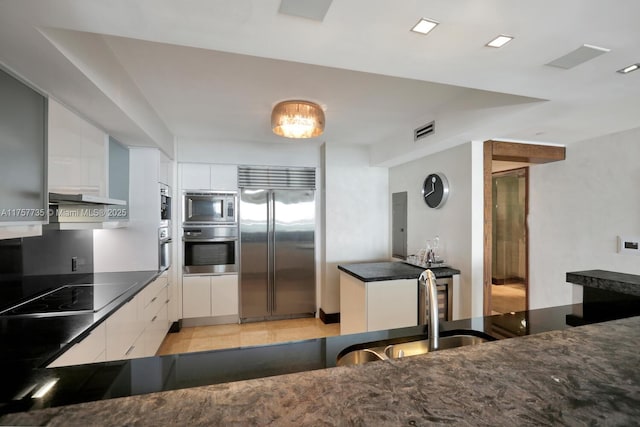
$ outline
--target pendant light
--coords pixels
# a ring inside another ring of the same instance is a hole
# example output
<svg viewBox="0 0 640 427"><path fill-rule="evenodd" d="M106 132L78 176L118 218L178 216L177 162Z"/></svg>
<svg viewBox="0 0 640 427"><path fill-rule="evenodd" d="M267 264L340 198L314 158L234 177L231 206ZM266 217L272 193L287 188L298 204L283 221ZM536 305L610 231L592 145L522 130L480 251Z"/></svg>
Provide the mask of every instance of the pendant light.
<svg viewBox="0 0 640 427"><path fill-rule="evenodd" d="M325 123L325 116L321 107L317 104L311 102L299 100L289 100L278 103L273 109L271 117L271 125L274 133L283 137L300 139L320 136L323 132Z"/></svg>

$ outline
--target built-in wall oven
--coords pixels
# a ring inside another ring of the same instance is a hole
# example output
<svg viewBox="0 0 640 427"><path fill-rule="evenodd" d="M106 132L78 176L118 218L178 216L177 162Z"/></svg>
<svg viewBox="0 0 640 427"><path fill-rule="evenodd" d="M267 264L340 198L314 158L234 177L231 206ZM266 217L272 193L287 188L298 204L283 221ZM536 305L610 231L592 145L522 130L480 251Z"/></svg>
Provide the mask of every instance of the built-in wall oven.
<svg viewBox="0 0 640 427"><path fill-rule="evenodd" d="M160 188L160 219L162 227L169 227L172 216L171 195L171 188L163 183L159 184Z"/></svg>
<svg viewBox="0 0 640 427"><path fill-rule="evenodd" d="M160 227L158 236L159 240L159 271L164 271L170 268L171 264L171 251L172 241L170 227Z"/></svg>
<svg viewBox="0 0 640 427"><path fill-rule="evenodd" d="M238 273L238 228L236 224L212 226L208 225L188 226L183 227L184 264L183 271L184 275L198 275L215 274Z"/></svg>

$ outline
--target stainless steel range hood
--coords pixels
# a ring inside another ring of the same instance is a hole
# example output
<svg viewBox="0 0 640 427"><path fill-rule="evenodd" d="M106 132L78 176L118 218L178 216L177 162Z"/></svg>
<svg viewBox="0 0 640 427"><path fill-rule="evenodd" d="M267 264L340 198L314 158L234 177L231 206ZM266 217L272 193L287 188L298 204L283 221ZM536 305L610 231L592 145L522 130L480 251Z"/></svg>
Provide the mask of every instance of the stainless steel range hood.
<svg viewBox="0 0 640 427"><path fill-rule="evenodd" d="M107 205L126 206L126 200L114 199L98 196L86 194L71 194L53 193L49 193L49 204L73 204L96 205Z"/></svg>
<svg viewBox="0 0 640 427"><path fill-rule="evenodd" d="M50 229L69 230L115 228L124 227L127 223L126 216L121 214L127 203L125 200L116 199L86 194L73 194L49 193L49 224L44 227Z"/></svg>

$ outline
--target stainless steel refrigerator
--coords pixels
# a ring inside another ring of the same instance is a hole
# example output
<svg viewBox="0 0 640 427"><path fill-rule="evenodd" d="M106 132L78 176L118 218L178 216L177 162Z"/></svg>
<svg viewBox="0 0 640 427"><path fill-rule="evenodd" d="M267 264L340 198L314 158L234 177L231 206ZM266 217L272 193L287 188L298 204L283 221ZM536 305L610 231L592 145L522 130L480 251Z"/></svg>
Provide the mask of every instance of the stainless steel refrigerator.
<svg viewBox="0 0 640 427"><path fill-rule="evenodd" d="M242 322L311 316L316 312L315 289L315 193L313 189L283 189L279 190L248 188L241 188L239 213L240 217L240 317Z"/></svg>

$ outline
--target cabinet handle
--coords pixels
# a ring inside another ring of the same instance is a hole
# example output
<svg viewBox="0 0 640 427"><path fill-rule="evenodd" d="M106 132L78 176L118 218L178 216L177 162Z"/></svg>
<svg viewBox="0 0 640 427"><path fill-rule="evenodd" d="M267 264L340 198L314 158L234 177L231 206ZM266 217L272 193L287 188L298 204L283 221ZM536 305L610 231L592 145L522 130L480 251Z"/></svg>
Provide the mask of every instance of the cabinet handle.
<svg viewBox="0 0 640 427"><path fill-rule="evenodd" d="M125 354L125 356L127 356L134 350L135 346L136 345L132 345L127 351Z"/></svg>
<svg viewBox="0 0 640 427"><path fill-rule="evenodd" d="M153 298L152 298L150 302L151 303L153 303L155 300L156 302L157 296Z"/></svg>
<svg viewBox="0 0 640 427"><path fill-rule="evenodd" d="M155 315L151 321L152 322L154 322L157 318L157 314L156 317Z"/></svg>
<svg viewBox="0 0 640 427"><path fill-rule="evenodd" d="M168 304L170 301L168 298L165 302L165 304Z"/></svg>

